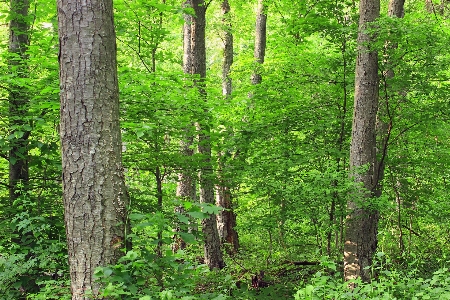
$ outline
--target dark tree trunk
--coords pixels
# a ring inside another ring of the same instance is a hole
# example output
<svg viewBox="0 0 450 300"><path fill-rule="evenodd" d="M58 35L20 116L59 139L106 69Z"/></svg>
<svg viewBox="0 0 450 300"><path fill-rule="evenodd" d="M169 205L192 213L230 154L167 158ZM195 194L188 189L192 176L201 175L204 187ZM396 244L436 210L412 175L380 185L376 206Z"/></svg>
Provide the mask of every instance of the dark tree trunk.
<svg viewBox="0 0 450 300"><path fill-rule="evenodd" d="M195 17L191 18L190 29L190 56L187 60L190 64L190 74L199 76L193 80L195 85L198 90L200 96L206 101L205 81L206 75L206 42L205 38L206 18L206 5L203 0L191 0L190 3L195 12ZM196 124L198 135L198 152L203 158L199 174L200 192L200 203L215 204L213 176L211 160L210 127L209 121L210 117L208 111L204 110L203 114L200 119ZM210 269L219 268L223 268L224 264L220 247L220 240L218 234L216 219L216 215L212 215L202 220L202 230L204 237L204 246L205 262Z"/></svg>
<svg viewBox="0 0 450 300"><path fill-rule="evenodd" d="M258 5L256 17L255 40L254 59L255 57L255 69L252 75L251 80L252 84L258 84L262 82L262 78L260 68L264 62L266 46L266 35L267 13L267 7L263 0L258 0Z"/></svg>
<svg viewBox="0 0 450 300"><path fill-rule="evenodd" d="M375 37L368 34L366 30L370 24L379 17L380 9L380 0L360 0L360 16L358 38L358 50L356 66L354 110L352 130L352 137L350 153L350 165L351 173L357 185L348 204L349 212L346 225L346 236L344 248L344 276L346 280L360 277L364 281L370 281L370 270L365 269L372 264L372 256L377 248L377 239L378 211L370 205L373 194L377 187L378 179L376 152L376 119L378 108L378 88L379 83L378 72L378 52L369 48Z"/></svg>
<svg viewBox="0 0 450 300"><path fill-rule="evenodd" d="M24 191L28 188L29 175L28 158L28 138L31 132L23 127L27 124L26 116L28 111L28 95L25 87L12 84L10 87L9 102L9 123L11 130L11 135L15 137L10 140L9 161L9 194L11 204L22 195ZM10 71L15 77L24 79L28 77L28 70L27 63L28 57L26 53L29 45L29 21L27 20L29 7L29 0L11 0L10 5L10 15L11 17L9 31L9 48L10 58L8 62Z"/></svg>
<svg viewBox="0 0 450 300"><path fill-rule="evenodd" d="M230 74L231 67L233 63L233 35L231 31L232 27L230 20L230 6L227 0L223 0L221 6L223 16L222 21L224 29L223 32L223 41L224 45L223 52L222 77L222 94L226 96L231 95L232 89L232 80Z"/></svg>
<svg viewBox="0 0 450 300"><path fill-rule="evenodd" d="M121 154L122 147L119 119L119 99L116 64L116 49L112 0L73 1L58 0L59 37L60 47L59 61L60 67L61 127L60 131L62 151L63 183L63 192L71 283L72 299L91 299L84 294L90 290L96 297L100 286L94 282L93 274L96 267L115 263L124 253L120 250L125 246L126 210L128 196L124 182Z"/></svg>

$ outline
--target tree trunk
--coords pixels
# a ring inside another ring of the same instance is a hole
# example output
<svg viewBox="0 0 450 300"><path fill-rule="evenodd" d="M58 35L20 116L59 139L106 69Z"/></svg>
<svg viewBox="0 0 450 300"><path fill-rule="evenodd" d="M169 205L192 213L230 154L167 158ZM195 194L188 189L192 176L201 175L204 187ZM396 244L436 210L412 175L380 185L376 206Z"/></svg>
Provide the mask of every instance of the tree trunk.
<svg viewBox="0 0 450 300"><path fill-rule="evenodd" d="M232 255L238 252L239 246L238 232L235 230L236 224L236 215L233 210L232 195L228 181L222 176L223 174L224 163L221 160L221 156L219 152L218 165L219 165L218 174L218 181L219 183L216 187L217 192L216 195L216 205L223 208L217 215L217 223L218 231L222 246L226 243L225 248L228 254Z"/></svg>
<svg viewBox="0 0 450 300"><path fill-rule="evenodd" d="M124 182L123 169L121 159L121 134L119 120L119 99L116 63L116 50L112 0L72 1L58 0L58 11L60 52L59 56L60 70L61 123L60 131L62 150L63 192L71 283L72 299L91 299L84 294L89 290L97 297L100 286L94 282L93 274L96 267L116 263L122 252L125 242L126 207L128 202L128 196Z"/></svg>
<svg viewBox="0 0 450 300"><path fill-rule="evenodd" d="M192 0L191 3L196 15L191 20L190 58L191 64L190 74L200 76L193 81L199 92L199 95L206 101L205 81L206 75L206 47L205 43L206 11L207 6L203 0ZM215 204L213 176L211 160L211 154L209 113L206 108L200 122L196 123L198 135L198 151L201 155L203 159L199 174L200 192L200 203ZM218 234L216 219L216 215L210 215L209 217L202 220L202 230L204 237L204 245L205 263L212 269L216 268L220 269L224 267L224 264L220 247L220 240Z"/></svg>
<svg viewBox="0 0 450 300"><path fill-rule="evenodd" d="M176 195L180 200L194 202L196 199L196 184L193 172L188 169L190 168L184 168L178 175ZM193 21L193 16L186 14L184 15L183 34L183 72L186 74L191 74L192 65L191 44L192 33L191 30L191 25ZM189 129L185 129L185 134L180 143L181 155L187 158L192 157L194 153L192 148L193 142L193 136ZM177 235L172 246L172 250L175 254L177 250L186 248L186 243L180 238ZM184 207L181 205L175 207L175 213L184 213ZM181 224L175 224L175 231L178 232L182 231ZM187 0L183 6L186 7L192 7L191 1Z"/></svg>
<svg viewBox="0 0 450 300"><path fill-rule="evenodd" d="M11 130L10 134L15 137L10 140L9 161L9 192L11 204L22 195L28 186L29 177L28 156L28 138L31 132L23 127L27 124L26 116L28 111L28 95L25 87L11 84L9 98L9 123ZM9 29L9 47L10 59L8 60L9 70L15 77L23 79L28 77L28 70L27 63L28 57L26 53L29 45L29 35L28 37L29 25L28 16L29 4L29 0L11 0L10 5L10 15L11 17Z"/></svg>
<svg viewBox="0 0 450 300"><path fill-rule="evenodd" d="M358 50L356 66L354 110L352 129L352 136L350 154L350 167L351 173L357 185L351 199L348 203L349 212L346 225L346 238L344 248L344 278L348 280L360 277L364 281L370 281L370 270L364 269L372 264L372 257L377 247L377 238L378 212L371 204L371 199L378 183L376 162L376 118L378 107L378 52L369 48L375 37L368 34L365 29L380 15L380 0L361 0L359 9L360 15L358 38Z"/></svg>
<svg viewBox="0 0 450 300"><path fill-rule="evenodd" d="M393 189L395 193L396 197L397 213L397 224L399 231L399 248L402 255L404 251L403 232L401 226L401 214L402 198L400 195L400 188L401 184L398 178L395 178L395 183L393 178ZM388 8L388 16L391 17L404 18L404 6L405 0L390 0ZM386 99L385 112L390 120L390 124L385 124L384 122L380 122L377 124L383 124L381 130L385 137L384 142L383 149L387 149L387 144L390 134L392 127L392 118L389 112L389 104L390 96L387 94L385 95ZM393 69L388 69L385 73L385 87L386 93L390 93L388 82L388 80L393 78L395 74ZM386 46L389 51L389 48L394 49L398 47L397 43L393 43L387 40ZM386 57L386 64L389 65L390 61L390 57ZM406 93L402 91L399 94L400 98L401 96ZM384 165L380 167L384 169Z"/></svg>
<svg viewBox="0 0 450 300"><path fill-rule="evenodd" d="M231 95L232 89L232 81L229 75L230 73L231 67L233 63L233 35L231 31L232 27L229 17L230 7L228 0L223 0L221 6L223 16L222 21L224 29L223 32L224 35L223 40L224 45L223 52L222 78L222 93L225 97Z"/></svg>
<svg viewBox="0 0 450 300"><path fill-rule="evenodd" d="M254 51L255 65L254 73L252 74L251 81L254 85L258 84L262 82L262 78L261 73L259 69L264 62L266 46L266 34L267 12L267 7L263 0L258 0L258 5L256 18L255 41L255 47Z"/></svg>
<svg viewBox="0 0 450 300"><path fill-rule="evenodd" d="M192 202L196 201L196 183L192 172L185 167L178 175L178 179L176 193L176 197L184 201L188 201ZM186 135L180 143L181 147L181 153L185 158L192 157L194 151L192 150L193 141L193 137L187 135L190 135L186 129ZM175 254L178 250L186 248L186 243L176 234L172 246L172 250ZM185 212L183 205L175 206L174 212L178 214L184 214ZM179 232L183 231L182 224L176 223L174 231ZM190 224L189 230L192 231L193 224Z"/></svg>
<svg viewBox="0 0 450 300"><path fill-rule="evenodd" d="M239 247L238 234L234 228L236 225L236 216L233 211L232 200L232 196L229 185L223 175L225 164L221 161L222 155L218 152L218 165L219 163L218 173L219 183L216 187L216 205L223 208L217 216L217 224L219 236L222 244L230 244L224 247L230 255L236 253ZM230 8L228 0L224 0L221 5L223 17L222 18L222 22L224 27L223 34L223 40L224 44L223 53L222 84L222 92L226 101L227 97L232 93L232 82L229 75L232 63L233 63L233 36L231 30L231 23L229 17Z"/></svg>

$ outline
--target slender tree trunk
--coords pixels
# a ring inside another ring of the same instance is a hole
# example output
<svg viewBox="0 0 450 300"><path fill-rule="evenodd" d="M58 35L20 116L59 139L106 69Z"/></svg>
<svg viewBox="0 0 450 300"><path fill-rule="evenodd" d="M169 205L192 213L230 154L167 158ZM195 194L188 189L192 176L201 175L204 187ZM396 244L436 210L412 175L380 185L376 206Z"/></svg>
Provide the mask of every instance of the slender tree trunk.
<svg viewBox="0 0 450 300"><path fill-rule="evenodd" d="M233 210L232 195L228 181L222 176L223 172L224 164L221 160L221 155L219 155L218 162L219 166L218 173L218 181L219 183L216 188L217 191L216 196L216 205L223 208L217 216L217 224L219 236L222 244L228 244L225 248L228 254L233 255L238 251L239 247L239 243L238 234L235 228L237 224L236 221L236 215Z"/></svg>
<svg viewBox="0 0 450 300"><path fill-rule="evenodd" d="M26 117L28 110L28 95L25 87L11 84L9 98L9 122L11 130L11 135L15 137L10 140L9 161L9 194L11 204L22 195L28 186L29 177L28 156L28 138L31 132L23 127L27 124ZM28 77L28 70L27 63L28 57L26 53L29 45L29 21L27 20L29 7L29 0L11 0L10 5L10 15L11 17L9 29L9 49L10 57L8 61L9 69L11 74L18 78L24 79Z"/></svg>
<svg viewBox="0 0 450 300"><path fill-rule="evenodd" d="M401 185L401 184L398 179L397 180L393 174L391 174L392 187L394 191L395 195L397 210L397 221L396 219L398 229L399 231L399 246L400 254L403 254L405 249L404 247L403 232L401 219L402 213L401 209L403 200L400 194L400 190L399 189Z"/></svg>
<svg viewBox="0 0 450 300"><path fill-rule="evenodd" d="M158 210L161 212L163 211L163 180L164 176L161 172L161 169L158 165L155 169L156 190ZM164 228L160 227L157 234L158 242L156 250L158 257L162 257L163 256L162 249L163 244L162 240L163 236L163 229Z"/></svg>
<svg viewBox="0 0 450 300"><path fill-rule="evenodd" d="M264 63L265 54L266 46L266 35L267 13L267 7L264 0L258 0L258 5L256 17L255 42L254 56L255 60L255 68L253 73L251 79L252 84L256 85L262 82L262 78L260 70L261 65Z"/></svg>
<svg viewBox="0 0 450 300"><path fill-rule="evenodd" d="M346 120L348 112L348 99L349 93L347 88L348 82L347 73L348 71L347 48L348 33L342 33L341 39L341 50L343 67L342 84L343 93L342 98L343 102L341 107L339 107L339 133L337 143L339 153L341 153L344 147L346 136ZM331 202L329 213L329 227L327 234L327 255L331 257L332 251L332 238L333 228L338 224L337 228L334 229L334 241L335 247L338 252L342 251L342 245L340 242L343 238L338 236L342 234L343 223L342 220L342 211L345 206L345 201L340 197L339 192L335 191ZM346 168L346 159L339 157L336 160L336 172L339 173ZM338 180L334 180L331 185L335 186L338 184ZM347 22L345 17L343 21L343 26L348 26Z"/></svg>
<svg viewBox="0 0 450 300"><path fill-rule="evenodd" d="M60 67L61 127L60 131L62 150L63 184L63 192L71 283L72 299L92 299L84 294L90 290L97 297L100 286L94 282L93 274L96 267L116 263L123 253L121 249L125 246L127 216L126 211L128 196L124 182L121 152L122 148L119 118L119 99L116 63L116 49L112 0L71 1L58 0L59 37L60 47L59 61Z"/></svg>
<svg viewBox="0 0 450 300"><path fill-rule="evenodd" d="M223 41L224 45L223 52L222 77L222 93L225 97L231 95L232 89L232 81L230 76L230 72L233 61L233 35L231 31L232 27L229 15L230 10L230 6L227 0L223 0L221 6L222 12L223 18L222 16L223 32Z"/></svg>
<svg viewBox="0 0 450 300"><path fill-rule="evenodd" d="M389 118L389 123L381 121L377 122L380 126L378 130L380 135L382 135L383 149L387 149L387 145L392 127L392 117L389 110L390 100L391 100L389 94L392 94L389 88L389 80L395 77L395 73L392 68L385 71L384 77L385 93L385 106L384 110L379 111L379 115ZM401 184L397 177L396 179L392 179L393 188L396 196L397 214L397 224L399 231L399 248L402 254L404 251L403 232L401 226L401 214L402 198L400 194L399 188ZM404 18L404 6L405 0L390 0L388 7L388 16L391 17ZM386 46L387 50L391 49L395 49L399 46L395 42L387 41ZM385 59L386 65L389 65L391 59L388 55ZM400 90L399 96L401 97L403 92ZM383 170L384 170L384 166L380 166ZM386 154L386 150L384 154L382 157Z"/></svg>
<svg viewBox="0 0 450 300"><path fill-rule="evenodd" d="M223 208L217 216L217 222L218 232L222 245L226 243L225 250L231 255L236 253L239 247L238 235L235 229L236 223L236 216L233 210L232 199L232 195L228 181L223 175L226 165L222 160L223 156L218 152L218 162L219 166L218 171L218 175L219 183L216 187L216 205ZM231 23L229 17L230 8L228 0L224 0L221 5L223 17L222 18L223 28L223 41L224 45L223 52L222 83L222 92L226 101L228 96L231 95L232 89L232 82L229 75L233 61L233 36L231 30Z"/></svg>
<svg viewBox="0 0 450 300"><path fill-rule="evenodd" d="M178 175L178 179L176 193L177 198L184 201L195 202L197 197L196 194L196 182L192 172L188 168L184 168ZM183 139L180 143L182 156L188 159L195 153L192 148L193 142L193 137L188 135L190 134L186 129L186 134ZM179 249L185 249L187 245L179 236L175 234L174 239L172 246L172 250L175 254ZM174 212L178 214L184 214L185 212L183 204L175 207ZM174 232L181 232L186 230L182 224L176 222ZM191 231L196 230L191 222L187 231Z"/></svg>
<svg viewBox="0 0 450 300"><path fill-rule="evenodd" d="M176 196L184 201L189 201L194 202L196 199L196 182L192 171L188 170L188 168L184 168L178 175ZM191 74L192 65L191 44L192 33L191 26L193 19L192 15L184 14L183 35L183 72L186 74ZM193 136L188 127L187 129L186 127L185 134L180 143L181 153L186 159L190 158L194 154L193 145ZM172 245L172 251L175 252L180 249L186 249L186 244L182 239L175 235L176 239ZM175 207L175 213L184 213L184 209L182 205ZM192 7L191 0L184 1L184 7ZM176 223L175 228L176 232L182 231L181 225Z"/></svg>
<svg viewBox="0 0 450 300"><path fill-rule="evenodd" d="M191 3L196 15L191 21L191 38L190 42L191 58L191 70L190 74L200 76L193 81L201 96L206 101L205 81L206 75L206 46L205 42L206 14L206 5L203 0L192 0ZM210 127L210 117L208 110L204 110L203 115L200 121L196 123L198 135L198 152L203 158L199 174L200 192L200 203L215 204L213 176L211 160ZM204 245L205 263L212 269L216 268L220 269L224 267L224 264L220 247L220 241L217 228L216 215L210 215L209 217L202 220L202 230L204 237Z"/></svg>
<svg viewBox="0 0 450 300"><path fill-rule="evenodd" d="M361 0L359 9L360 15L358 38L358 50L356 66L355 91L354 109L350 155L350 165L351 173L357 185L351 199L348 203L349 213L347 217L344 251L344 278L348 280L360 277L364 281L370 281L370 270L365 269L372 264L372 257L377 247L377 228L379 215L377 210L371 207L371 199L378 183L376 162L376 118L378 107L378 86L379 82L378 73L378 52L369 48L375 37L368 34L366 30L370 24L380 15L380 0Z"/></svg>
<svg viewBox="0 0 450 300"><path fill-rule="evenodd" d="M435 2L432 1L434 0L425 0L425 6L428 13L432 13L436 15L440 15L443 16L448 6L448 1L446 0L441 0L439 4Z"/></svg>

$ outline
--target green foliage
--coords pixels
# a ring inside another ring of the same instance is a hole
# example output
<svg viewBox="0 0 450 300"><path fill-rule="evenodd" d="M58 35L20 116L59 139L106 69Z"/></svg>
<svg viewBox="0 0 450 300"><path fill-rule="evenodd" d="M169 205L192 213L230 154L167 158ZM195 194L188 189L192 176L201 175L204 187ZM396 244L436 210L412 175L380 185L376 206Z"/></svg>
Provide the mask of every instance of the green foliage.
<svg viewBox="0 0 450 300"><path fill-rule="evenodd" d="M10 222L0 222L4 232L10 232L10 237L1 241L0 248L0 275L0 283L2 293L11 299L16 299L21 295L32 294L40 300L45 294L48 299L60 299L69 292L65 282L67 278L67 252L63 229L63 225L60 217L42 215L34 217L28 213L36 207L36 203L26 197L17 200L15 205L21 213L17 213ZM48 295L52 286L52 295ZM42 286L43 290L39 291Z"/></svg>
<svg viewBox="0 0 450 300"><path fill-rule="evenodd" d="M197 246L198 240L194 234L186 232L172 232L170 219L166 219L161 213L149 214L136 213L130 214L133 232L129 237L132 241L133 249L129 251L120 259L116 265L96 268L95 275L98 280L103 285L102 296L112 299L214 299L220 295L221 289L212 291L203 297L198 289L202 289L199 283L212 276L206 265L196 263L195 252L189 250ZM185 202L186 214L176 214L177 219L186 225L197 220L218 212L217 206ZM190 244L187 250L180 250L174 254L169 246L175 241L173 234L179 235L185 242Z"/></svg>
<svg viewBox="0 0 450 300"><path fill-rule="evenodd" d="M379 253L372 269L377 276L370 284L357 282L355 289L349 290L336 261L342 261L343 229L347 209L346 203L354 187L348 176L348 152L351 136L355 58L358 12L354 1L268 1L268 46L264 64L260 67L263 83L252 87L249 79L254 67L253 49L254 41L254 1L230 0L231 12L228 16L234 36L233 93L224 100L221 94L223 27L219 1L210 2L207 12L207 103L191 85L194 78L182 73L182 41L180 33L184 14L194 12L175 1L119 1L114 2L117 43L125 174L131 197L130 212L132 249L116 265L99 268L96 274L104 287L103 295L115 299L364 299L449 299L448 256L449 217L448 184L450 173L448 107L450 65L448 5L434 3L434 13L426 12L423 1L407 1L404 19L386 17L387 0L382 3L384 12L371 29L378 35L376 47L380 55L380 106L390 113L379 117L391 126L382 196L369 203L380 210ZM0 182L4 188L0 191L0 290L2 299L70 299L60 180L58 53L57 23L55 2L32 1L30 42L25 61L9 53L7 26L0 26L0 168ZM181 170L196 177L204 159L198 153L188 157L180 154L180 141L191 136L193 151L198 147L194 122L205 119L206 110L211 126L214 171L220 170L220 179L229 184L237 219L241 250L233 257L227 257L227 267L219 272L211 272L197 261L202 254L201 233L189 230L207 216L218 213L218 207L176 200L177 175ZM22 196L14 203L9 199L8 165L16 163L18 158L26 158L30 169L30 181L16 186ZM27 102L20 116L10 115L8 101L15 91L27 96ZM251 276L265 269L270 286L256 289L251 286ZM169 248L175 235L189 244L187 250L173 254ZM0 2L0 24L7 24L11 17L5 2ZM28 132L27 147L18 150L15 157L9 157L9 152ZM295 266L294 261L320 262L320 266ZM8 59L26 65L26 69L8 65ZM173 208L182 204L186 213L172 214ZM394 70L395 77L385 76L389 70Z"/></svg>
<svg viewBox="0 0 450 300"><path fill-rule="evenodd" d="M449 286L450 278L448 275L448 268L445 267L435 271L430 278L426 278L418 277L415 269L400 271L383 269L379 269L379 275L370 283L364 283L359 280L346 282L342 282L339 272L333 276L326 275L321 272L317 272L308 284L306 284L295 293L295 299L306 299L310 300L317 299L351 299L355 298L360 299L450 299L450 290ZM349 287L354 284L354 288Z"/></svg>

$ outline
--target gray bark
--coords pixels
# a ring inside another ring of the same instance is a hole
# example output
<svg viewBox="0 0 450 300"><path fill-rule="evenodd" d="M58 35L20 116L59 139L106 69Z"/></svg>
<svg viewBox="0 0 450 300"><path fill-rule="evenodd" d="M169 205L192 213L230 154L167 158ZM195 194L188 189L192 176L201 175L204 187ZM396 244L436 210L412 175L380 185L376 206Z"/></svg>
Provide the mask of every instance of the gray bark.
<svg viewBox="0 0 450 300"><path fill-rule="evenodd" d="M194 202L196 199L196 182L192 171L185 167L178 175L176 195L180 200ZM191 44L192 33L191 29L191 25L193 21L193 16L186 14L184 15L183 34L183 72L186 74L191 74L192 65ZM191 157L194 153L192 146L193 146L193 136L187 128L180 144L181 155L187 158ZM175 239L172 245L172 250L175 254L177 250L186 248L186 243L175 234ZM184 213L184 207L182 205L175 207L175 213ZM186 0L183 5L185 7L192 7L191 0ZM180 224L175 224L175 232L178 232L182 230Z"/></svg>
<svg viewBox="0 0 450 300"><path fill-rule="evenodd" d="M404 16L404 6L405 0L391 0L390 2L389 0L388 11L388 16L392 17L403 18Z"/></svg>
<svg viewBox="0 0 450 300"><path fill-rule="evenodd" d="M128 202L128 195L125 188L121 155L122 146L119 119L119 99L116 64L116 50L112 0L71 1L57 0L58 12L60 52L59 56L60 72L61 125L60 130L62 153L64 208L71 282L72 299L91 299L84 294L90 290L96 297L100 288L94 281L93 274L96 267L116 263L122 252L125 242L126 207Z"/></svg>
<svg viewBox="0 0 450 300"><path fill-rule="evenodd" d="M346 237L344 247L344 276L346 280L360 277L364 281L370 281L370 271L364 268L371 265L373 255L377 247L377 239L378 211L369 205L378 181L376 167L376 119L378 108L379 79L378 74L378 53L369 47L375 38L366 32L367 27L380 15L380 0L361 0L359 9L360 15L358 38L358 49L356 67L354 111L352 129L352 136L350 154L350 169L356 183L361 186L356 187L351 199L348 203L349 213L346 224Z"/></svg>
<svg viewBox="0 0 450 300"><path fill-rule="evenodd" d="M221 153L218 153L218 160L219 167L218 171L219 183L216 187L216 205L223 208L217 215L217 224L219 237L222 245L229 244L225 246L226 251L231 255L237 252L239 245L238 236L236 231L234 228L236 225L236 216L233 211L232 202L232 196L229 185L222 175L225 166L221 161ZM224 95L225 101L232 91L232 83L231 78L229 75L233 61L233 39L231 23L229 18L230 6L227 0L223 0L221 4L222 14L223 36L223 41L224 45L223 50L222 86L222 94Z"/></svg>
<svg viewBox="0 0 450 300"><path fill-rule="evenodd" d="M230 76L230 72L233 61L233 35L231 31L232 29L231 23L229 19L230 6L227 0L223 0L221 5L222 13L223 35L223 41L224 45L223 52L222 78L222 94L226 96L231 95L232 89L232 80Z"/></svg>
<svg viewBox="0 0 450 300"><path fill-rule="evenodd" d="M222 245L226 244L225 249L228 254L232 255L238 252L239 247L239 243L238 234L235 228L237 224L236 221L236 215L233 210L232 195L230 187L229 181L223 177L223 172L224 164L221 160L221 155L219 154L218 165L219 163L218 176L218 184L216 187L216 205L223 208L217 215L217 223L218 231L220 239Z"/></svg>
<svg viewBox="0 0 450 300"><path fill-rule="evenodd" d="M205 43L206 11L206 7L203 0L192 0L192 6L195 12L195 16L192 20L191 29L191 57L192 61L191 70L191 74L195 75L199 75L199 78L194 80L196 87L199 91L199 94L206 100L205 82L206 74L206 47ZM215 204L213 176L211 160L210 130L209 117L209 113L205 110L201 120L196 124L198 135L198 151L203 157L202 165L199 173L200 193L200 203ZM217 227L215 214L208 217L202 220L202 230L204 237L204 245L205 263L212 269L217 268L222 269L224 266Z"/></svg>
<svg viewBox="0 0 450 300"><path fill-rule="evenodd" d="M192 171L185 167L178 175L176 194L177 198L178 198L184 201L188 201L192 202L196 201L196 182ZM188 136L189 134L186 129L186 135L180 143L181 149L181 154L187 158L192 156L194 152L192 148L193 142L193 138ZM172 246L172 250L175 254L178 250L186 248L186 244L179 236L175 234L174 239ZM179 214L183 214L185 213L183 205L175 206L174 212ZM174 231L177 232L183 231L181 224L177 223L175 225ZM195 230L194 226L191 223L189 231Z"/></svg>
<svg viewBox="0 0 450 300"><path fill-rule="evenodd" d="M262 82L262 77L259 68L264 62L266 46L266 36L267 14L267 7L264 0L258 0L258 5L256 17L255 40L255 47L254 52L255 64L256 64L254 72L252 75L251 80L252 84L256 85Z"/></svg>

